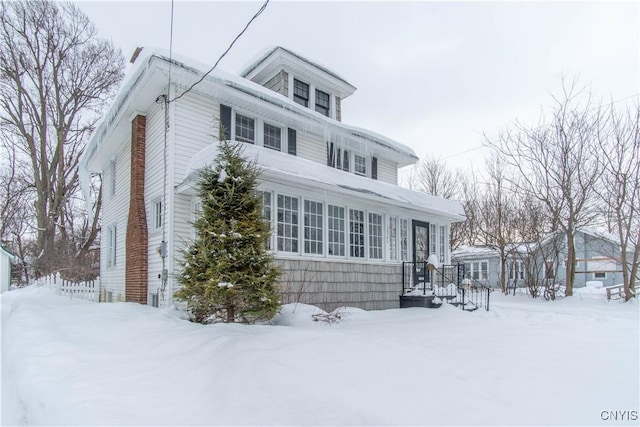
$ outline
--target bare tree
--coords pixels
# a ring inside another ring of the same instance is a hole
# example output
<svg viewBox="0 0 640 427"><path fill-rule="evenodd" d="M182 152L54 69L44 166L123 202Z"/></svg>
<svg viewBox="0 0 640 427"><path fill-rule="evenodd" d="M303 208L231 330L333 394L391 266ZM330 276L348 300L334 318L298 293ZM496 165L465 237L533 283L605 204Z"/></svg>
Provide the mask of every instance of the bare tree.
<svg viewBox="0 0 640 427"><path fill-rule="evenodd" d="M621 253L620 257L623 267L623 276L625 300L629 300L636 294L632 291L635 283L638 279L640 258L640 107L637 103L633 108L622 111L617 110L612 102L606 121L606 126L602 128L598 138L601 148L599 156L603 173L601 185L598 192L600 196L603 215L609 219L610 231L616 234L619 240Z"/></svg>
<svg viewBox="0 0 640 427"><path fill-rule="evenodd" d="M411 189L447 199L464 200L463 196L466 183L465 178L460 172L449 169L443 160L428 155L427 157L420 161L416 167L406 179L405 184ZM449 241L452 249L456 249L461 244L468 243L469 239L469 232L466 221L451 224Z"/></svg>
<svg viewBox="0 0 640 427"><path fill-rule="evenodd" d="M459 196L459 186L458 173L454 172L447 168L446 162L432 156L428 156L420 161L414 174L415 178L411 180L416 190L424 192L428 194L448 199L454 199Z"/></svg>
<svg viewBox="0 0 640 427"><path fill-rule="evenodd" d="M577 90L575 82L568 87L565 86L562 99L555 98L555 107L550 120L546 121L543 115L537 127L529 127L519 123L499 136L497 140L488 142L499 151L508 164L516 170L519 179L514 181L522 195L536 199L544 205L552 227L562 230L565 235L568 255L567 268L566 295L572 296L576 265L576 254L574 239L577 228L590 222L596 216L593 208L594 190L601 172L595 150L597 142L598 128L601 124L600 111L592 106L589 99L581 106L579 101L584 91Z"/></svg>
<svg viewBox="0 0 640 427"><path fill-rule="evenodd" d="M69 213L67 209L72 198L78 191L78 162L89 134L94 128L99 112L112 96L123 75L124 60L120 51L115 49L110 42L97 37L96 29L85 15L73 3L62 4L46 1L2 2L0 9L1 22L0 35L0 122L3 146L14 146L29 164L28 174L23 177L28 183L34 199L36 267L36 274L46 274L56 266L52 265L56 238L63 232ZM88 233L89 238L78 250L87 251L96 233Z"/></svg>

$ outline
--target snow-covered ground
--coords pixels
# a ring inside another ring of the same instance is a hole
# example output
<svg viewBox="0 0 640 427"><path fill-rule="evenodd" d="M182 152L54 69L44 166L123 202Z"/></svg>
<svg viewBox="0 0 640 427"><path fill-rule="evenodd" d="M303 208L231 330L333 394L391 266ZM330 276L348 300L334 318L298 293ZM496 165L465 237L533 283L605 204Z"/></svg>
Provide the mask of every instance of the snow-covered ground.
<svg viewBox="0 0 640 427"><path fill-rule="evenodd" d="M2 294L2 425L357 425L638 425L639 395L639 321L637 301L628 304L576 297L552 302L534 300L522 295L505 297L493 292L490 311L464 312L446 304L440 309L404 309L370 312L349 308L338 325L312 321L310 315L320 310L306 305L286 305L271 325L197 325L184 320L175 309L162 310L130 303L98 304L57 296L45 288L31 287Z"/></svg>

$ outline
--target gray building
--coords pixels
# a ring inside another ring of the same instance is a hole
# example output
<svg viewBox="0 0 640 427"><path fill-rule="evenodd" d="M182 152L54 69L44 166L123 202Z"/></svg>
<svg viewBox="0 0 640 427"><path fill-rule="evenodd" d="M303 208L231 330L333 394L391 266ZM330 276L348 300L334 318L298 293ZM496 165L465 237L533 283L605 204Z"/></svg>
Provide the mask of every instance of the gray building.
<svg viewBox="0 0 640 427"><path fill-rule="evenodd" d="M527 286L527 279L535 278L539 283L551 281L564 286L567 278L567 245L564 233L554 231L538 242L524 243L515 243L507 247L507 262L506 271L508 287ZM613 235L586 227L578 230L574 239L576 250L576 273L574 287L578 288L583 287L590 281L599 281L604 287L622 283L622 268L620 246ZM499 249L494 246L461 246L451 253L452 262L465 264L465 276L477 280L485 285L496 288L500 286L501 263Z"/></svg>

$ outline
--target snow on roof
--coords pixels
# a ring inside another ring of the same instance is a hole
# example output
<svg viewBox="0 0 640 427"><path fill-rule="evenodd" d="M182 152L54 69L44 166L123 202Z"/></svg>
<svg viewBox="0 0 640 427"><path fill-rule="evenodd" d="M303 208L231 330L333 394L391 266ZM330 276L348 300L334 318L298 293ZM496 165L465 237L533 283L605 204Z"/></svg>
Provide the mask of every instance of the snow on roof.
<svg viewBox="0 0 640 427"><path fill-rule="evenodd" d="M238 88L256 97L287 108L322 125L329 125L334 129L343 131L352 136L363 138L367 139L376 144L408 157L416 161L418 158L413 149L399 142L387 137L365 129L343 123L327 117L320 113L300 105L293 100L243 77L217 69L207 76L207 80ZM171 57L171 62L178 65L182 68L192 70L199 78L210 66L181 55L173 53L170 58L168 50L155 48L153 49L144 49L136 62L143 60L150 61L153 56L169 62Z"/></svg>
<svg viewBox="0 0 640 427"><path fill-rule="evenodd" d="M270 56L279 50L287 53L337 79L349 86L354 87L342 77L327 67L305 57L281 46L272 46L262 51L242 68L239 76L245 77L248 75L258 67Z"/></svg>
<svg viewBox="0 0 640 427"><path fill-rule="evenodd" d="M250 161L255 160L263 171L263 176L270 175L281 177L285 177L294 182L307 182L314 186L330 186L343 193L353 192L378 199L383 199L386 204L404 204L411 208L442 215L454 221L465 219L463 206L458 202L429 195L398 186L335 169L319 163L273 150L244 143L244 157ZM212 165L218 151L218 144L212 144L194 155L190 162L182 185L188 185L193 186L197 180L201 168Z"/></svg>
<svg viewBox="0 0 640 427"><path fill-rule="evenodd" d="M456 250L452 251L451 258L478 258L485 257L487 258L500 256L500 252L498 247L493 245L461 245ZM507 253L511 255L518 254L526 254L530 252L532 246L537 243L512 243L505 246L505 249Z"/></svg>
<svg viewBox="0 0 640 427"><path fill-rule="evenodd" d="M14 264L18 262L19 260L18 256L14 254L3 246L1 244L0 247L0 253L2 253L6 255L9 259L10 262Z"/></svg>

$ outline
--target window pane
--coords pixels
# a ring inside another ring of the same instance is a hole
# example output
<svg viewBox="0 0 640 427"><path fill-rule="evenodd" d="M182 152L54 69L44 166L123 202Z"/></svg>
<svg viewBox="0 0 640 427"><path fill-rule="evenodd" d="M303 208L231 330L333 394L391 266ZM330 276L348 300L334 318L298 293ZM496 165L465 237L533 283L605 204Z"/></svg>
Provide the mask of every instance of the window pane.
<svg viewBox="0 0 640 427"><path fill-rule="evenodd" d="M303 106L308 107L309 93L309 85L294 78L294 101Z"/></svg>
<svg viewBox="0 0 640 427"><path fill-rule="evenodd" d="M441 263L444 263L445 259L446 245L446 227L444 226L440 226L439 229L439 259Z"/></svg>
<svg viewBox="0 0 640 427"><path fill-rule="evenodd" d="M350 230L349 234L350 238L350 256L352 257L365 258L364 249L364 243L365 239L364 230L364 212L360 210L349 209L350 217L350 222L349 220Z"/></svg>
<svg viewBox="0 0 640 427"><path fill-rule="evenodd" d="M323 229L322 225L323 215L323 207L322 203L305 200L304 203L304 219L305 253L312 254L323 254Z"/></svg>
<svg viewBox="0 0 640 427"><path fill-rule="evenodd" d="M362 156L356 154L354 157L355 161L355 173L361 175L365 175L365 177L367 173L366 168L366 158Z"/></svg>
<svg viewBox="0 0 640 427"><path fill-rule="evenodd" d="M369 213L368 217L369 221L369 257L373 259L382 259L382 215L373 213Z"/></svg>
<svg viewBox="0 0 640 427"><path fill-rule="evenodd" d="M330 102L330 95L320 90L316 90L315 109L316 111L321 113L326 116L329 116Z"/></svg>
<svg viewBox="0 0 640 427"><path fill-rule="evenodd" d="M280 151L281 149L281 128L265 123L264 126L264 139L263 143L265 147L273 149Z"/></svg>
<svg viewBox="0 0 640 427"><path fill-rule="evenodd" d="M389 260L397 260L397 217L390 217L389 220L388 242L389 254Z"/></svg>
<svg viewBox="0 0 640 427"><path fill-rule="evenodd" d="M254 119L244 116L240 114L236 114L236 127L235 125L236 133L236 140L244 142L253 143L255 142L255 130L254 126L255 124Z"/></svg>
<svg viewBox="0 0 640 427"><path fill-rule="evenodd" d="M297 198L283 195L278 195L277 218L277 247L278 251L293 252L298 252L298 209Z"/></svg>
<svg viewBox="0 0 640 427"><path fill-rule="evenodd" d="M408 219L400 219L400 237L401 261L408 261Z"/></svg>
<svg viewBox="0 0 640 427"><path fill-rule="evenodd" d="M338 256L345 256L345 218L344 220L345 212L345 208L336 206L330 205L328 207L328 245L329 255Z"/></svg>

